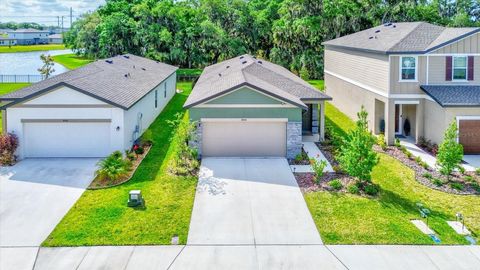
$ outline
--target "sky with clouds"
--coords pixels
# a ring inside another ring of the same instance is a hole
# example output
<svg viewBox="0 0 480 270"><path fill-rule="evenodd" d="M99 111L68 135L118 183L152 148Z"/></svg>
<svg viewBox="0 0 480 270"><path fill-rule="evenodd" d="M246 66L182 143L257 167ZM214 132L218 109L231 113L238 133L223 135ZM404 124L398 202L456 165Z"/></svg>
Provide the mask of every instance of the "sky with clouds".
<svg viewBox="0 0 480 270"><path fill-rule="evenodd" d="M65 16L64 21L64 26L69 28L69 13L70 7L73 9L74 21L76 16L86 12L95 10L100 5L104 4L104 0L0 0L0 21L3 22L13 21L18 22L35 22L47 25L57 25L57 16Z"/></svg>

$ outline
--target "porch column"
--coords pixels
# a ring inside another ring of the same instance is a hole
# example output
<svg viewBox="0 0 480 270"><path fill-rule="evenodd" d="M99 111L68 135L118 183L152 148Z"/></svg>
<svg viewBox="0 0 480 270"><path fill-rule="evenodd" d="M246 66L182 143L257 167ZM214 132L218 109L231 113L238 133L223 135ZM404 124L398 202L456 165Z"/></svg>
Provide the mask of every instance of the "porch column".
<svg viewBox="0 0 480 270"><path fill-rule="evenodd" d="M325 101L323 101L319 104L320 108L320 131L319 133L320 137L320 141L323 141L325 136Z"/></svg>
<svg viewBox="0 0 480 270"><path fill-rule="evenodd" d="M419 140L419 138L424 136L424 103L425 103L424 99L420 99L419 104L416 105L416 129L415 140L417 144Z"/></svg>
<svg viewBox="0 0 480 270"><path fill-rule="evenodd" d="M312 114L311 112L312 118L312 130L311 130L314 135L319 133L319 110L318 106L320 105L314 103L314 104L311 105L312 109Z"/></svg>
<svg viewBox="0 0 480 270"><path fill-rule="evenodd" d="M2 117L2 133L5 134L7 133L7 119L6 110L0 110L0 114Z"/></svg>
<svg viewBox="0 0 480 270"><path fill-rule="evenodd" d="M388 145L393 145L395 140L395 105L394 100L390 99L385 103L385 133L386 141Z"/></svg>

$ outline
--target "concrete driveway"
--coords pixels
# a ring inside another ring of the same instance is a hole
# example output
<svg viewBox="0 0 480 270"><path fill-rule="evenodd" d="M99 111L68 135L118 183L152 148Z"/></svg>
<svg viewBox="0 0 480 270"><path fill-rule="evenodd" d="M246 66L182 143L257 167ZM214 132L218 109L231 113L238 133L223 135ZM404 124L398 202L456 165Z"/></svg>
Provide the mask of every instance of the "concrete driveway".
<svg viewBox="0 0 480 270"><path fill-rule="evenodd" d="M321 239L298 186L286 159L267 158L263 159L219 158L204 158L202 162L188 238L188 245L273 245L280 244L285 245L322 244Z"/></svg>
<svg viewBox="0 0 480 270"><path fill-rule="evenodd" d="M51 159L26 159L11 167L0 167L0 247L33 247L41 244L80 196L92 180L98 159L71 159L67 158Z"/></svg>
<svg viewBox="0 0 480 270"><path fill-rule="evenodd" d="M463 166L469 171L474 171L478 168L480 168L480 155L464 155L463 160L467 162L469 164Z"/></svg>

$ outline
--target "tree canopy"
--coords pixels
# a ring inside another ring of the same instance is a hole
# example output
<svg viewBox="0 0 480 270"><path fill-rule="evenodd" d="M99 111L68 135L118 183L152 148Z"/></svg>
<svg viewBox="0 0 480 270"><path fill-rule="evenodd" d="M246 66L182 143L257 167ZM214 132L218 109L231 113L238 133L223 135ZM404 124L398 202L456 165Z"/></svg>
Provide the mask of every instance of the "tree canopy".
<svg viewBox="0 0 480 270"><path fill-rule="evenodd" d="M323 78L323 49L321 42L372 27L384 22L423 21L449 26L480 26L480 2L475 0L290 0L108 0L96 11L84 15L75 22L70 32L66 34L65 42L80 54L93 58L101 58L123 53L133 53L186 68L200 68L243 53L249 53L279 63L305 78Z"/></svg>

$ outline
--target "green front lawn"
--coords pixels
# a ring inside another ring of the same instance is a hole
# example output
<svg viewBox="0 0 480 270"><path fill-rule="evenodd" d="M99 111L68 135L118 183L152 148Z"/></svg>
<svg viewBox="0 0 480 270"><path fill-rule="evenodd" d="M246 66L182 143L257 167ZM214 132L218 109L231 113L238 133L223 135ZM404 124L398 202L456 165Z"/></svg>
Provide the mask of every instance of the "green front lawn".
<svg viewBox="0 0 480 270"><path fill-rule="evenodd" d="M71 70L71 69L75 69L85 65L94 61L74 54L62 54L64 55L60 55L52 56L53 60Z"/></svg>
<svg viewBox="0 0 480 270"><path fill-rule="evenodd" d="M200 76L201 72L202 74L202 69L193 69L181 68L177 70L177 75L192 76Z"/></svg>
<svg viewBox="0 0 480 270"><path fill-rule="evenodd" d="M181 243L186 243L193 204L197 177L186 177L172 176L167 171L168 162L175 157L173 153L177 146L170 140L177 132L165 122L174 118L175 113L184 114L184 121L188 120L182 107L191 90L191 83L181 83L176 86L185 92L176 94L164 110L149 128L152 132L154 144L148 155L141 164L130 181L120 186L101 190L87 190L70 210L50 235L44 242L42 246L71 246L94 245L137 245L170 244L172 236L178 235ZM146 210L136 210L126 206L129 190L141 189L146 202Z"/></svg>
<svg viewBox="0 0 480 270"><path fill-rule="evenodd" d="M66 49L65 45L61 44L48 44L44 45L17 45L9 47L7 46L0 46L0 53L10 53L23 52L40 51L57 50L61 50Z"/></svg>
<svg viewBox="0 0 480 270"><path fill-rule="evenodd" d="M340 194L321 191L306 193L305 198L323 240L328 244L433 244L432 240L420 232L410 223L410 219L420 218L415 204L420 201L433 212L428 224L437 233L443 244L467 244L466 240L454 232L447 224L446 220L455 220L455 215L458 211L464 214L467 227L476 233L480 233L480 196L461 196L449 194L434 190L420 184L415 180L414 171L405 166L400 162L389 156L381 154L379 163L374 169L372 176L373 182L379 185L381 189L378 198L372 199L350 194ZM331 125L339 134L345 134L354 126L354 122L328 102L326 108L326 123Z"/></svg>
<svg viewBox="0 0 480 270"><path fill-rule="evenodd" d="M14 91L27 86L31 84L29 83L0 83L0 96ZM2 121L2 113L0 113L0 133L1 133L3 128Z"/></svg>

